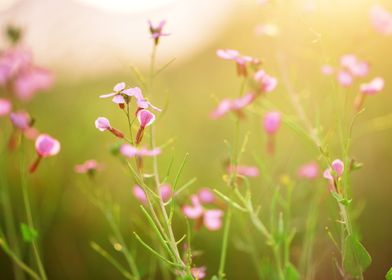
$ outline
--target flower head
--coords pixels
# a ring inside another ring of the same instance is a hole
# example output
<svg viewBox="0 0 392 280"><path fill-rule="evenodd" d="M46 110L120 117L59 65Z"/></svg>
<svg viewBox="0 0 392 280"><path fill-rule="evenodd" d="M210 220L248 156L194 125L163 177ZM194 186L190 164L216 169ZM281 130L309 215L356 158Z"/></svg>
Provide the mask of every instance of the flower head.
<svg viewBox="0 0 392 280"><path fill-rule="evenodd" d="M11 112L10 115L10 119L15 128L17 128L23 131L24 131L30 127L31 125L31 121L32 121L29 114L26 112Z"/></svg>
<svg viewBox="0 0 392 280"><path fill-rule="evenodd" d="M12 104L9 100L1 98L0 99L0 117L3 116L7 115L11 112L12 108Z"/></svg>
<svg viewBox="0 0 392 280"><path fill-rule="evenodd" d="M341 57L341 66L345 69L352 75L356 77L363 77L367 75L369 71L369 65L367 62L359 60L355 55L351 54L346 54Z"/></svg>
<svg viewBox="0 0 392 280"><path fill-rule="evenodd" d="M368 95L374 95L378 93L383 90L384 86L384 81L382 78L378 77L376 78L375 78L371 81L368 83L361 84L360 89L361 93Z"/></svg>
<svg viewBox="0 0 392 280"><path fill-rule="evenodd" d="M276 78L269 75L263 70L261 69L254 74L254 79L258 85L258 90L261 92L268 93L272 91L276 88L277 84L278 83Z"/></svg>
<svg viewBox="0 0 392 280"><path fill-rule="evenodd" d="M392 14L380 5L374 5L370 10L370 19L372 24L376 31L384 35L391 35L392 33Z"/></svg>
<svg viewBox="0 0 392 280"><path fill-rule="evenodd" d="M231 111L235 113L240 117L244 116L243 115L242 111L245 107L249 105L254 101L255 97L256 96L252 93L248 93L236 99L227 99L229 98L224 99L219 103L217 108L210 115L212 119L217 119L225 115L226 114Z"/></svg>
<svg viewBox="0 0 392 280"><path fill-rule="evenodd" d="M248 177L256 177L260 175L259 170L257 167L253 166L241 165L237 165L236 168L232 165L229 165L227 169L227 172L230 174L236 172L236 174L241 176Z"/></svg>
<svg viewBox="0 0 392 280"><path fill-rule="evenodd" d="M305 179L309 179L309 180L317 178L317 177L319 173L319 167L317 163L315 162L311 162L301 166L298 170L298 177Z"/></svg>
<svg viewBox="0 0 392 280"><path fill-rule="evenodd" d="M160 37L171 35L168 33L164 33L163 31L164 25L165 27L166 21L164 20L161 21L157 24L152 23L150 20L148 22L149 28L151 35L151 37L154 41L155 45L158 45Z"/></svg>
<svg viewBox="0 0 392 280"><path fill-rule="evenodd" d="M155 120L155 115L149 111L145 109L141 110L139 110L137 114L137 118L139 122L141 127L146 127L152 124Z"/></svg>
<svg viewBox="0 0 392 280"><path fill-rule="evenodd" d="M45 158L43 157L48 157L53 156L59 153L60 149L60 142L47 134L40 134L36 140L35 145L36 151L39 156Z"/></svg>
<svg viewBox="0 0 392 280"><path fill-rule="evenodd" d="M210 210L206 210L204 213L204 217L203 221L206 228L211 231L215 231L220 229L222 225L222 223L223 211L219 209L212 209Z"/></svg>
<svg viewBox="0 0 392 280"><path fill-rule="evenodd" d="M255 65L261 64L259 60L250 56L245 56L241 54L236 50L228 49L218 49L216 53L218 57L219 57L226 60L232 60L236 62L237 70L237 74L240 76L247 76L247 66L250 62L251 63Z"/></svg>
<svg viewBox="0 0 392 280"><path fill-rule="evenodd" d="M276 134L280 126L281 122L281 116L280 112L274 111L273 111L265 114L263 122L264 129L267 134L272 135Z"/></svg>
<svg viewBox="0 0 392 280"><path fill-rule="evenodd" d="M128 98L132 96L133 96L132 91L132 89L126 89L126 84L123 82L119 82L121 83L117 83L113 88L113 92L101 95L100 94L100 98L108 98L113 97L111 101L115 103L121 105L128 103Z"/></svg>
<svg viewBox="0 0 392 280"><path fill-rule="evenodd" d="M214 193L208 188L203 188L199 190L198 195L197 193L200 202L203 203L211 203L215 202L215 198L216 200Z"/></svg>
<svg viewBox="0 0 392 280"><path fill-rule="evenodd" d="M144 148L138 148L133 146L129 144L123 144L120 148L120 153L125 156L129 158L132 158L136 156L141 156L139 157L148 156L155 156L160 154L161 152L162 151L158 148L155 148L151 150Z"/></svg>
<svg viewBox="0 0 392 280"><path fill-rule="evenodd" d="M195 277L196 280L203 279L206 277L206 267L204 266L200 266L202 267L195 267L191 268L191 272L193 277Z"/></svg>
<svg viewBox="0 0 392 280"><path fill-rule="evenodd" d="M47 70L43 68L35 67L31 67L22 71L21 71L14 81L13 88L15 93L20 100L27 101L31 99L37 92L48 90L53 84L54 78L52 73Z"/></svg>
<svg viewBox="0 0 392 280"><path fill-rule="evenodd" d="M107 118L103 117L98 117L95 122L95 124L96 128L100 131L104 131L112 129L111 128L110 122Z"/></svg>
<svg viewBox="0 0 392 280"><path fill-rule="evenodd" d="M101 169L101 167L96 160L90 159L81 164L75 165L75 167L74 169L76 173L89 173L89 174Z"/></svg>
<svg viewBox="0 0 392 280"><path fill-rule="evenodd" d="M344 171L344 165L343 161L339 159L335 159L331 164L331 167L334 172L335 172L338 177L342 176Z"/></svg>

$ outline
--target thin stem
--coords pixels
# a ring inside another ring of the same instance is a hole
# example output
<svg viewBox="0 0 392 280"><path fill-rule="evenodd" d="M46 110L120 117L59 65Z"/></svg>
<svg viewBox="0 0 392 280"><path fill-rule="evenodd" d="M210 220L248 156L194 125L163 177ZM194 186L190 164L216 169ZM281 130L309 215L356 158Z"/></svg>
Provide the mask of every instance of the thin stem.
<svg viewBox="0 0 392 280"><path fill-rule="evenodd" d="M232 208L230 204L227 210L224 228L222 246L220 260L218 275L219 279L224 279L225 277L225 271L224 273L225 267L228 244L230 227L231 223L232 213Z"/></svg>

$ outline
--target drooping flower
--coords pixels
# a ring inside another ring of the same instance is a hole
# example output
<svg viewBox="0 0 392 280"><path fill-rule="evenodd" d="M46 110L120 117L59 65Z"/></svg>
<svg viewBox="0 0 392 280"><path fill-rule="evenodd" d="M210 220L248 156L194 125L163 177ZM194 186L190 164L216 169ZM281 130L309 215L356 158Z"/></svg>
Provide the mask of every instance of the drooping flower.
<svg viewBox="0 0 392 280"><path fill-rule="evenodd" d="M280 112L275 111L271 111L266 113L263 120L263 124L264 130L267 134L267 152L271 154L273 154L275 150L275 136L280 127L281 123L281 116Z"/></svg>
<svg viewBox="0 0 392 280"><path fill-rule="evenodd" d="M269 75L263 70L261 69L254 74L254 79L259 87L257 87L258 93L268 93L272 91L276 88L277 84L278 83L276 78Z"/></svg>
<svg viewBox="0 0 392 280"><path fill-rule="evenodd" d="M259 65L260 63L261 62L257 59L250 56L245 56L241 54L236 50L228 49L218 49L216 53L218 57L222 58L222 59L235 61L236 65L237 71L238 76L242 76L246 77L248 72L247 70L247 66L250 62L254 65Z"/></svg>
<svg viewBox="0 0 392 280"><path fill-rule="evenodd" d="M323 176L323 177L329 181L329 188L331 192L337 192L338 190L337 185L337 181L340 179L344 172L344 165L343 161L339 159L335 159L331 164L331 166L324 171Z"/></svg>
<svg viewBox="0 0 392 280"><path fill-rule="evenodd" d="M361 109L362 106L365 100L366 96L370 96L378 94L379 92L383 90L384 86L384 81L381 77L376 77L368 83L364 83L360 85L360 93L359 93L354 101L354 108L357 110Z"/></svg>
<svg viewBox="0 0 392 280"><path fill-rule="evenodd" d="M30 167L29 169L30 173L33 173L37 168L42 158L50 157L55 155L59 153L60 149L60 142L49 135L47 134L40 134L36 140L35 144L35 148L38 156L37 158Z"/></svg>
<svg viewBox="0 0 392 280"><path fill-rule="evenodd" d="M202 267L195 267L191 268L191 272L193 277L195 277L196 280L203 279L206 277L206 267L204 266L200 266Z"/></svg>
<svg viewBox="0 0 392 280"><path fill-rule="evenodd" d="M370 10L370 19L373 26L378 33L385 35L391 35L392 33L392 14L380 5L373 5L371 9Z"/></svg>
<svg viewBox="0 0 392 280"><path fill-rule="evenodd" d="M164 25L165 27L166 21L164 20L161 21L157 24L153 24L149 19L148 23L149 27L150 34L151 32L151 37L154 41L154 44L158 46L160 37L171 35L168 33L164 33L163 31Z"/></svg>
<svg viewBox="0 0 392 280"><path fill-rule="evenodd" d="M216 231L220 229L222 225L223 210L217 209L206 209L201 203L197 195L192 195L191 198L192 205L184 205L182 209L184 215L190 219L197 220L203 223L206 228L211 231Z"/></svg>
<svg viewBox="0 0 392 280"><path fill-rule="evenodd" d="M256 177L260 175L259 170L258 168L254 166L242 165L237 165L235 168L233 165L229 165L227 168L227 172L230 174L236 172L237 175L247 177Z"/></svg>
<svg viewBox="0 0 392 280"><path fill-rule="evenodd" d="M84 163L76 165L74 169L76 173L81 173L81 174L85 173L89 174L93 174L97 171L101 169L102 167L96 160L92 159L88 160L87 159Z"/></svg>
<svg viewBox="0 0 392 280"><path fill-rule="evenodd" d="M317 163L315 162L311 162L300 166L297 173L299 178L307 179L311 180L317 178L319 173L319 167Z"/></svg>
<svg viewBox="0 0 392 280"><path fill-rule="evenodd" d="M114 135L119 138L124 138L124 134L118 130L112 127L111 127L110 123L108 119L104 117L98 117L95 122L95 125L98 130L102 132L107 130L108 131L109 131Z"/></svg>
<svg viewBox="0 0 392 280"><path fill-rule="evenodd" d="M226 98L221 101L218 106L209 116L213 119L217 119L223 116L229 112L233 112L239 117L243 117L244 115L242 111L245 107L251 104L255 98L255 95L252 93L248 93L236 99L230 99Z"/></svg>
<svg viewBox="0 0 392 280"><path fill-rule="evenodd" d="M7 115L11 112L12 108L12 103L7 99L0 98L0 118L1 116L5 116Z"/></svg>
<svg viewBox="0 0 392 280"><path fill-rule="evenodd" d="M156 118L154 114L149 111L145 109L144 109L137 111L137 118L140 124L136 137L136 145L138 145L141 141L143 137L145 127L149 126L154 122Z"/></svg>

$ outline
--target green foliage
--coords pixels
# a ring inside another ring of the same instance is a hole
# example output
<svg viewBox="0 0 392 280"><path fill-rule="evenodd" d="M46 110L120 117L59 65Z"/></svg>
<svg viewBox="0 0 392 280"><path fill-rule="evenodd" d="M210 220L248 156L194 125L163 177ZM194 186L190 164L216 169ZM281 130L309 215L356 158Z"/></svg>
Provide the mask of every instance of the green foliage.
<svg viewBox="0 0 392 280"><path fill-rule="evenodd" d="M30 228L29 226L21 222L20 227L23 239L26 242L31 242L37 238L38 237L38 233L34 228Z"/></svg>
<svg viewBox="0 0 392 280"><path fill-rule="evenodd" d="M298 280L300 279L300 275L299 273L293 264L289 263L290 264L286 265L284 273L285 277L285 280Z"/></svg>
<svg viewBox="0 0 392 280"><path fill-rule="evenodd" d="M386 279L387 280L392 280L392 266L387 273L385 277Z"/></svg>
<svg viewBox="0 0 392 280"><path fill-rule="evenodd" d="M371 257L365 248L356 237L352 233L346 237L345 241L345 245L343 259L343 264L344 270L352 276L357 277L361 275L365 271L372 261Z"/></svg>

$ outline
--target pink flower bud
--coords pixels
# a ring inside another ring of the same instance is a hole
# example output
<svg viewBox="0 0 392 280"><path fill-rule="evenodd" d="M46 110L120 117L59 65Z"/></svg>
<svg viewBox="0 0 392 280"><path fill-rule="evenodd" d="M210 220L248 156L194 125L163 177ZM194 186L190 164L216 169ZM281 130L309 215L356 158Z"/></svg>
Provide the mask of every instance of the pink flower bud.
<svg viewBox="0 0 392 280"><path fill-rule="evenodd" d="M280 112L273 111L275 112L269 112L265 114L264 119L264 129L268 135L274 135L278 130L280 126L281 122L281 116Z"/></svg>
<svg viewBox="0 0 392 280"><path fill-rule="evenodd" d="M341 159L336 159L332 162L331 167L333 171L335 171L338 177L342 176L344 171L344 165L343 161L339 160Z"/></svg>
<svg viewBox="0 0 392 280"><path fill-rule="evenodd" d="M59 153L60 149L60 145L59 141L53 138L47 134L41 134L41 136L40 134L36 140L35 145L35 147L37 152L40 157L48 157L53 156Z"/></svg>
<svg viewBox="0 0 392 280"><path fill-rule="evenodd" d="M378 77L376 78L375 78L371 81L368 83L361 84L360 89L361 93L368 95L374 95L378 93L383 90L384 86L384 81L382 78Z"/></svg>
<svg viewBox="0 0 392 280"><path fill-rule="evenodd" d="M100 131L103 131L111 129L111 127L110 123L108 119L104 117L100 117L96 119L95 124L96 128Z"/></svg>
<svg viewBox="0 0 392 280"><path fill-rule="evenodd" d="M0 98L0 117L3 116L7 115L11 112L12 106L11 102L9 100Z"/></svg>
<svg viewBox="0 0 392 280"><path fill-rule="evenodd" d="M163 201L165 202L169 201L173 194L171 186L167 184L164 184L160 186L160 195Z"/></svg>
<svg viewBox="0 0 392 280"><path fill-rule="evenodd" d="M144 191L140 186L136 185L135 185L132 190L133 194L137 200L139 200L142 204L146 204L147 203L147 199L146 195Z"/></svg>
<svg viewBox="0 0 392 280"><path fill-rule="evenodd" d="M315 162L310 162L312 163L305 164L300 167L298 171L298 175L300 178L309 179L309 180L317 178L319 171L319 167L317 163Z"/></svg>
<svg viewBox="0 0 392 280"><path fill-rule="evenodd" d="M199 199L201 203L213 203L215 200L215 196L213 192L209 189L207 188L203 188L199 190L198 195Z"/></svg>
<svg viewBox="0 0 392 280"><path fill-rule="evenodd" d="M152 124L155 120L155 115L149 111L144 109L143 110L139 110L137 114L137 118L139 122L141 127L146 127Z"/></svg>

